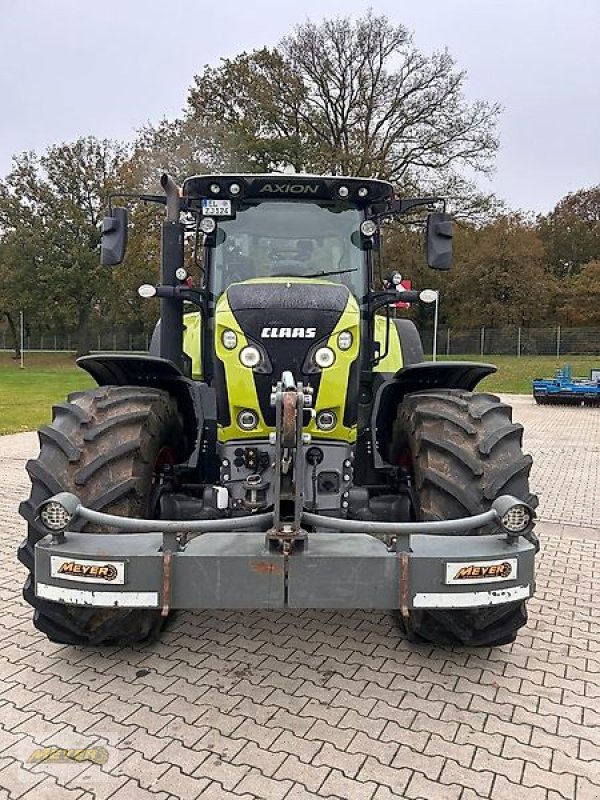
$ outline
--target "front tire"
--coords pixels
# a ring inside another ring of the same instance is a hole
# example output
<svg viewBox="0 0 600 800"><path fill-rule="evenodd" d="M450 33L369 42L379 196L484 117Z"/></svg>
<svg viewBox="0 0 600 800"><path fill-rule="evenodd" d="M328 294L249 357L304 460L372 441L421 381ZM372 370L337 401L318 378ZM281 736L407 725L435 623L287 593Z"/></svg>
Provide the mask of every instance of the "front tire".
<svg viewBox="0 0 600 800"><path fill-rule="evenodd" d="M60 491L75 493L87 507L104 512L134 517L149 517L156 513L153 489L156 464L182 461L185 455L185 440L181 419L174 400L165 392L144 387L103 387L70 395L68 402L54 407L52 423L39 430L40 450L39 458L28 461L27 468L32 484L30 497L20 505L20 512L28 524L27 537L19 548L18 557L30 572L23 589L24 599L34 607L33 624L53 642L76 645L129 645L158 635L164 620L159 610L93 608L84 606L71 606L38 598L35 594L34 545L48 533L36 518L35 512L40 503ZM73 529L91 532L98 531L97 526L80 520Z"/></svg>
<svg viewBox="0 0 600 800"><path fill-rule="evenodd" d="M399 409L393 432L391 455L392 463L410 463L414 479L418 520L454 519L488 511L496 496L510 494L535 507L538 498L529 491L529 477L532 459L522 451L523 426L512 422L512 409L493 395L456 390L441 390L407 395ZM526 603L520 601L485 608L440 610L412 610L407 620L400 621L407 635L413 641L466 646L495 646L510 643L527 620Z"/></svg>

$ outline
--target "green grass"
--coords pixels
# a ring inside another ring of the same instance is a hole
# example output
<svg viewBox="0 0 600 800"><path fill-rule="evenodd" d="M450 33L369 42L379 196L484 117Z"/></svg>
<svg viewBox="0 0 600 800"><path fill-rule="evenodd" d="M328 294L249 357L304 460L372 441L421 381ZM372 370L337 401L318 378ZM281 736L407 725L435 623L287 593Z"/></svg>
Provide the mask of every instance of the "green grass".
<svg viewBox="0 0 600 800"><path fill-rule="evenodd" d="M451 356L447 359L443 356L443 360L467 360L495 364L498 368L498 372L483 380L477 388L486 391L501 393L531 394L533 378L552 377L557 369L568 363L572 366L573 377L589 377L591 368L600 368L600 356L567 356L557 359L553 356L523 356L519 358L507 355L489 356L469 355L471 356Z"/></svg>
<svg viewBox="0 0 600 800"><path fill-rule="evenodd" d="M19 363L13 360L10 353L0 352L0 435L22 431L33 430L50 421L52 405L65 399L70 391L92 387L95 382L84 372L75 366L74 355L61 353L25 353L25 369L20 369ZM498 372L481 382L479 388L492 392L526 394L531 394L531 382L534 377L551 377L557 368L568 362L573 366L573 376L588 377L591 367L600 368L600 357L567 357L559 359L549 356L525 356L519 359L514 356L453 356L450 360L465 360L490 362L498 365Z"/></svg>
<svg viewBox="0 0 600 800"><path fill-rule="evenodd" d="M75 390L88 388L95 385L91 377L75 365L74 354L54 353L25 353L25 369L20 369L20 363L14 360L11 353L0 352L0 435L22 431L34 430L50 421L52 404L65 400L68 393Z"/></svg>

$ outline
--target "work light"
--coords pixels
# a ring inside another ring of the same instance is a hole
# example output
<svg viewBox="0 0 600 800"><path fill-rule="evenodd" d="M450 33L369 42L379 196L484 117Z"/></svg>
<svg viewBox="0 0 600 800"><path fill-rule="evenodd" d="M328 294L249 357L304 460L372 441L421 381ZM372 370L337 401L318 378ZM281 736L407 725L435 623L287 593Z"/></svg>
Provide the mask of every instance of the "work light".
<svg viewBox="0 0 600 800"><path fill-rule="evenodd" d="M258 417L256 413L252 410L248 409L244 409L239 413L237 418L239 427L245 430L252 430L257 427L258 423Z"/></svg>
<svg viewBox="0 0 600 800"><path fill-rule="evenodd" d="M353 341L353 337L351 331L343 331L338 334L337 343L340 350L345 351L349 350L351 348Z"/></svg>
<svg viewBox="0 0 600 800"><path fill-rule="evenodd" d="M495 500L492 506L498 515L499 521L502 526L508 533L517 535L525 532L532 522L534 515L532 508L522 501L514 497L507 495L503 495Z"/></svg>
<svg viewBox="0 0 600 800"><path fill-rule="evenodd" d="M228 350L233 350L237 345L237 334L232 329L227 329L223 331L221 339L224 347Z"/></svg>
<svg viewBox="0 0 600 800"><path fill-rule="evenodd" d="M333 411L325 410L318 413L316 419L316 424L319 429L323 431L330 431L335 428L337 423L337 419L336 415Z"/></svg>

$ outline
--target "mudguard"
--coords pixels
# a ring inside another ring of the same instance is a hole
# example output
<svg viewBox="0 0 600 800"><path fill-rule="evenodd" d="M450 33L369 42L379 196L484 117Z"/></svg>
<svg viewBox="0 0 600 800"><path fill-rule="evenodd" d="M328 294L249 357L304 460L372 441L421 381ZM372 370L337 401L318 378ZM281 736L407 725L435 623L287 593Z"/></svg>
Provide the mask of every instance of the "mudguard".
<svg viewBox="0 0 600 800"><path fill-rule="evenodd" d="M436 389L460 389L472 391L481 380L497 370L496 366L489 364L463 361L457 362L445 361L441 362L426 362L407 366L401 369L379 387L374 402L371 423L371 433L373 445L374 468L384 468L390 465L385 459L387 443L391 442L391 433L397 410L405 395L415 392Z"/></svg>
<svg viewBox="0 0 600 800"><path fill-rule="evenodd" d="M180 411L184 419L184 427L195 444L189 460L189 466L198 466L203 445L206 453L211 454L205 466L205 479L212 480L216 476L218 467L215 461L217 419L215 391L205 383L187 378L175 363L160 357L142 354L126 354L110 353L84 356L77 359L78 366L90 374L99 385L128 386L148 386L166 391L176 399Z"/></svg>

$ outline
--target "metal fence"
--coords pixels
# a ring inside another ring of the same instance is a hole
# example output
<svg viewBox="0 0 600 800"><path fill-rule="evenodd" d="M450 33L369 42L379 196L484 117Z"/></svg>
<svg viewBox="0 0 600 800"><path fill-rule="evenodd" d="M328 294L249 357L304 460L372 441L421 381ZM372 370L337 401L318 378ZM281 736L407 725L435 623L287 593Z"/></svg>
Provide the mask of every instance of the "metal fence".
<svg viewBox="0 0 600 800"><path fill-rule="evenodd" d="M437 344L437 353L446 356L476 354L483 355L514 355L518 357L544 355L560 358L564 356L579 355L600 355L600 328L564 328L560 326L537 328L514 327L498 329L483 326L479 329L467 330L455 330L451 328L443 328L438 331ZM426 353L432 352L433 331L424 331L422 335Z"/></svg>
<svg viewBox="0 0 600 800"><path fill-rule="evenodd" d="M442 327L438 330L437 351L439 355L513 355L517 356L542 355L561 357L575 355L589 355L600 356L600 328L563 328L556 326L537 328L483 328L464 330ZM134 332L126 327L116 327L109 330L93 331L90 337L91 349L95 351L147 351L153 331ZM77 337L75 333L63 332L31 332L24 335L24 351L73 351L77 349ZM0 350L12 350L12 341L7 326L0 326ZM422 331L425 353L432 354L433 332L430 328Z"/></svg>

